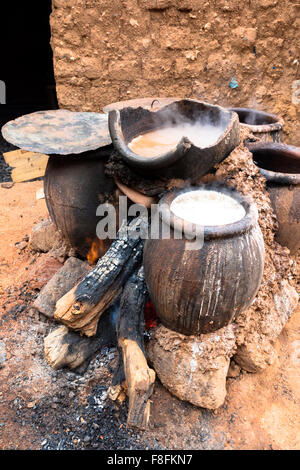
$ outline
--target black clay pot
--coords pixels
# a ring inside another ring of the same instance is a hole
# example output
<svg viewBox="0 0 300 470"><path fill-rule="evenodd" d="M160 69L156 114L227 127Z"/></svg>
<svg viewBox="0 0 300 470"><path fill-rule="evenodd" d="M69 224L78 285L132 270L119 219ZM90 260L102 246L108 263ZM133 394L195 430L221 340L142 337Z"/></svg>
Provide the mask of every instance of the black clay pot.
<svg viewBox="0 0 300 470"><path fill-rule="evenodd" d="M193 100L181 100L172 103L154 112L143 108L126 108L109 111L109 131L114 146L121 154L125 162L143 175L160 177L179 178L194 182L209 171L213 166L223 160L239 143L239 127L238 116L234 113L223 108L206 103ZM200 148L194 145L191 141L184 137L172 150L162 155L149 158L134 153L128 146L133 138L151 131L188 122L193 124L197 121L203 125L207 123L221 130L221 134L214 144L205 148Z"/></svg>
<svg viewBox="0 0 300 470"><path fill-rule="evenodd" d="M92 242L98 240L96 236L96 226L100 219L96 214L96 210L100 203L110 202L115 204L117 209L116 196L117 188L113 180L105 175L105 164L111 151L111 146L89 152L85 152L78 155L69 155L65 156L57 155L50 155L46 170L44 184L46 202L51 218L71 245L81 256L86 257L91 247ZM104 253L108 248L111 242L105 239L99 248L99 255Z"/></svg>
<svg viewBox="0 0 300 470"><path fill-rule="evenodd" d="M175 216L170 209L172 201L185 190L176 190L165 195L159 203L162 209L161 217L163 221L171 220L171 239L152 239L146 240L144 251L144 263L145 277L151 299L158 313L161 322L168 328L186 335L197 335L214 331L227 325L252 303L260 285L264 266L264 243L261 231L258 224L257 208L251 200L226 187L211 187L207 185L200 189L212 189L231 196L245 208L245 216L240 220L232 224L204 227L204 243L202 248L194 250L187 250L187 231L182 239L175 239L173 227L182 224L183 220ZM191 192L200 188L192 187Z"/></svg>
<svg viewBox="0 0 300 470"><path fill-rule="evenodd" d="M271 202L278 221L278 231L276 235L276 239L280 244L289 248L292 254L296 254L300 247L300 148L288 145L271 143L260 142L246 144L252 153L254 161L259 168L260 172L267 179L267 189L270 195Z"/></svg>
<svg viewBox="0 0 300 470"><path fill-rule="evenodd" d="M282 118L276 115L272 114L262 111L254 109L248 108L237 108L229 108L230 110L235 112L238 114L241 125L248 128L253 134L261 140L265 141L276 142L281 142L281 133L284 122Z"/></svg>

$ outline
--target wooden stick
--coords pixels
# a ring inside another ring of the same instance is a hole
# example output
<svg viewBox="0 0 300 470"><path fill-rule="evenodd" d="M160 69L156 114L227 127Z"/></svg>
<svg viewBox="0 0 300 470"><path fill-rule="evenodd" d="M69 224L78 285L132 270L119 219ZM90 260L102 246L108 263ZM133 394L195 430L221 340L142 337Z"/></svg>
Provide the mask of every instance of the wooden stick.
<svg viewBox="0 0 300 470"><path fill-rule="evenodd" d="M78 333L70 331L66 326L61 326L50 333L44 340L44 350L45 358L51 367L55 370L65 367L72 369L75 369L79 367L104 346L115 344L117 340L112 318L112 311L113 307L110 308L102 317L99 322L96 336L92 338L88 338L84 336L80 336Z"/></svg>
<svg viewBox="0 0 300 470"><path fill-rule="evenodd" d="M122 294L117 320L117 329L118 343L122 351L122 356L129 400L128 426L135 427L141 429L146 429L149 420L150 410L150 397L153 391L155 379L155 371L148 367L145 355L143 336L144 332L144 310L147 297L147 291L144 276L143 268L141 267L138 272L133 274L126 284Z"/></svg>
<svg viewBox="0 0 300 470"><path fill-rule="evenodd" d="M118 233L117 237L107 252L98 262L95 268L88 273L82 281L60 299L56 304L55 318L73 330L81 332L87 336L91 336L95 335L99 318L102 314L120 293L124 284L132 272L141 262L143 250L143 241L139 238L132 235L138 228L143 229L145 226L145 219L137 218L130 225L122 226Z"/></svg>

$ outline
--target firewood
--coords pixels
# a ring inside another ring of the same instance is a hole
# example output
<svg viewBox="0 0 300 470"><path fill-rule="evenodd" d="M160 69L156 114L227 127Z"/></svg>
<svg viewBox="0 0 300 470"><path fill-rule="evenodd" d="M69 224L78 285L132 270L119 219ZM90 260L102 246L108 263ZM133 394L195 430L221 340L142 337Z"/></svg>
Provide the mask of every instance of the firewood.
<svg viewBox="0 0 300 470"><path fill-rule="evenodd" d="M145 228L146 219L140 218L136 218L128 225L122 225L115 240L107 252L98 262L95 268L86 275L81 282L63 296L56 304L55 318L73 330L79 331L87 336L92 336L96 333L98 321L101 315L120 294L122 290L123 285L130 276L132 272L141 262L143 250L143 242L139 237L133 236L137 229L141 229Z"/></svg>
<svg viewBox="0 0 300 470"><path fill-rule="evenodd" d="M108 397L113 401L119 401L119 398L124 395L123 394L126 381L123 362L122 351L120 347L118 345L118 362L116 367L114 373L110 387L108 389Z"/></svg>
<svg viewBox="0 0 300 470"><path fill-rule="evenodd" d="M18 182L29 181L35 178L39 177L44 176L48 160L48 156L44 154L26 151L26 150L19 149L17 150L11 151L3 154L4 158L6 162L9 166L14 167L12 171L11 177L14 182Z"/></svg>
<svg viewBox="0 0 300 470"><path fill-rule="evenodd" d="M144 312L147 295L147 290L144 278L143 266L138 272L134 273L125 285L121 298L119 310L117 318L117 330L118 344L122 352L123 364L127 388L127 393L129 397L129 410L127 422L129 426L141 429L145 429L148 423L150 414L150 397L153 391L155 379L155 371L148 367L146 358L143 339L144 329ZM120 363L119 379L122 379L122 372Z"/></svg>
<svg viewBox="0 0 300 470"><path fill-rule="evenodd" d="M69 330L66 326L61 326L50 333L44 340L44 350L45 358L50 366L55 370L65 367L72 369L76 369L90 358L103 347L107 345L111 345L116 343L116 338L115 329L113 328L112 313L113 306L103 315L99 323L96 336L92 338L81 336L77 333Z"/></svg>

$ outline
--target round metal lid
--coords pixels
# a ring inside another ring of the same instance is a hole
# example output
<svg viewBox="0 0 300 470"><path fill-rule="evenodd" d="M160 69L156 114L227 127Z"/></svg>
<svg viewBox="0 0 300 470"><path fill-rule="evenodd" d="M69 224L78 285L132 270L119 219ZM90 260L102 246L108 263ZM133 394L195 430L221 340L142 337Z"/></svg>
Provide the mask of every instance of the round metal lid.
<svg viewBox="0 0 300 470"><path fill-rule="evenodd" d="M103 112L108 113L113 110L118 110L122 109L126 107L134 107L132 108L142 107L146 109L156 111L162 107L177 101L181 100L181 98L171 97L150 97L146 98L140 98L123 101L112 103L107 105L103 107Z"/></svg>
<svg viewBox="0 0 300 470"><path fill-rule="evenodd" d="M34 152L49 154L58 154L62 155L73 154L77 154L99 148L111 144L111 140L108 128L108 115L89 112L75 112L58 109L60 110L41 111L25 115L7 123L2 128L2 134L5 139L12 144L22 149Z"/></svg>

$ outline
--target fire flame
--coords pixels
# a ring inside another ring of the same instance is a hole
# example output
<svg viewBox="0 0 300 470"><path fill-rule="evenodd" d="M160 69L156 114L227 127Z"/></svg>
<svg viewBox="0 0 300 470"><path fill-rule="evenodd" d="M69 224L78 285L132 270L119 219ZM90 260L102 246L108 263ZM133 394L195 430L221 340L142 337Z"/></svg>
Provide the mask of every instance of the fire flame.
<svg viewBox="0 0 300 470"><path fill-rule="evenodd" d="M151 329L156 327L159 323L159 318L157 313L151 301L148 301L146 304L144 313L145 321L145 329Z"/></svg>
<svg viewBox="0 0 300 470"><path fill-rule="evenodd" d="M87 240L87 244L89 244L90 248L87 255L87 259L90 265L91 264L95 264L98 260L103 254L104 253L103 240L96 238L93 240L89 238Z"/></svg>

